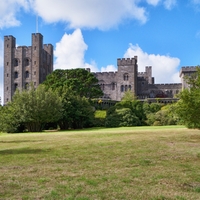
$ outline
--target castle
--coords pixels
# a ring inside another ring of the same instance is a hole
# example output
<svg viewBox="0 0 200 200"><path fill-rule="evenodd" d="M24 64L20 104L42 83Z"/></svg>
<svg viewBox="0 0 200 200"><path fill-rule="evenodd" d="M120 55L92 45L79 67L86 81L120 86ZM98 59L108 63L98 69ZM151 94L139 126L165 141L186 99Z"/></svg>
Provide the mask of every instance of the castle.
<svg viewBox="0 0 200 200"><path fill-rule="evenodd" d="M125 91L130 90L141 100L148 99L151 101L154 99L165 99L165 101L160 101L166 103L176 100L176 95L183 89L188 87L188 86L183 76L189 75L196 72L196 67L181 67L180 73L181 83L165 84L154 84L154 77L152 77L152 67L148 65L145 69L145 72L138 72L137 55L133 58L129 58L125 59L126 58L118 59L117 62L118 68L117 72L101 72L103 73L98 72L94 74L99 81L99 83L104 94L103 99L110 100L120 101L123 96Z"/></svg>
<svg viewBox="0 0 200 200"><path fill-rule="evenodd" d="M104 94L102 99L109 100L120 101L127 90L131 90L140 100L149 99L153 100L154 99L168 99L164 103L174 101L177 94L183 89L189 87L185 81L184 76L189 75L196 71L196 67L181 67L180 73L181 83L169 84L155 84L152 75L152 67L148 65L145 69L145 72L138 72L137 55L133 58L123 58L117 60L118 69L117 72L98 72L94 73L95 77L99 80L99 84ZM11 100L14 93L17 88L22 89L27 88L31 82L36 87L45 80L46 76L53 71L53 46L50 44L43 44L43 36L39 33L32 34L32 44L30 47L24 46L20 46L16 48L16 39L12 36L5 36L4 39L4 104Z"/></svg>
<svg viewBox="0 0 200 200"><path fill-rule="evenodd" d="M35 33L37 34L32 34L32 45L28 47L26 46L20 46L16 47L16 39L12 36L4 36L4 104L10 101L16 89L18 88L20 89L28 87L30 83L33 83L34 87L36 87L45 80L46 76L53 71L53 46L50 44L43 44L43 36L39 33Z"/></svg>

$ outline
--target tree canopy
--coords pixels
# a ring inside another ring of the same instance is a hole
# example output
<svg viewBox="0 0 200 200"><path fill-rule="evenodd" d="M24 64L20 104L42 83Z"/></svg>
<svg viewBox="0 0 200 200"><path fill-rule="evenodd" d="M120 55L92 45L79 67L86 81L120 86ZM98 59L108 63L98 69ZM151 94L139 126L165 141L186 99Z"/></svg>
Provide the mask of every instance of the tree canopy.
<svg viewBox="0 0 200 200"><path fill-rule="evenodd" d="M103 95L103 93L99 85L98 84L98 80L93 74L86 70L81 68L77 68L79 69L65 69L67 70L58 69L49 74L46 79L43 83L47 88L51 88L54 90L60 88L64 88L62 87L68 88L75 92L75 93L81 97L85 97L90 99L93 98L99 97Z"/></svg>
<svg viewBox="0 0 200 200"><path fill-rule="evenodd" d="M190 88L184 89L179 95L180 100L177 103L176 108L176 112L184 124L189 128L200 128L200 69L198 66L197 68L197 72L195 73L191 76L187 76L185 79L188 84L189 84Z"/></svg>

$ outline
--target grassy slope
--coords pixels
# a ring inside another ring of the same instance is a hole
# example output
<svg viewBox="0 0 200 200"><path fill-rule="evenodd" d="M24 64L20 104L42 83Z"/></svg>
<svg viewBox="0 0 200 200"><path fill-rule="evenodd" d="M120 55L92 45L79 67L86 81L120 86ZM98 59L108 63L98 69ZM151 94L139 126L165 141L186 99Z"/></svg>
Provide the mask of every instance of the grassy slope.
<svg viewBox="0 0 200 200"><path fill-rule="evenodd" d="M79 200L96 199L107 199L164 200L195 200L200 199L200 132L197 130L189 130L183 127L169 127L147 127L104 129L90 129L83 131L53 132L18 134L0 134L0 199L75 199Z"/></svg>

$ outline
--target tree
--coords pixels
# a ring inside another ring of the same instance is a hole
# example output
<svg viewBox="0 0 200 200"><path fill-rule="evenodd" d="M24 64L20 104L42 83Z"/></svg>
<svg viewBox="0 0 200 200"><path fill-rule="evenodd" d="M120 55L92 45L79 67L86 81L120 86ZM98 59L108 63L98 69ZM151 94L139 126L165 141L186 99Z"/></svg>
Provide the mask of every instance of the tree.
<svg viewBox="0 0 200 200"><path fill-rule="evenodd" d="M200 83L200 69L198 66L197 68L197 72L195 73L191 76L186 77L186 82L189 84L190 88L186 89L185 89L181 92L180 93L178 97L180 98L176 105L176 112L177 114L180 118L183 123L184 124L189 128L200 128Z"/></svg>
<svg viewBox="0 0 200 200"><path fill-rule="evenodd" d="M70 89L74 92L81 97L85 97L90 99L93 98L99 97L103 95L103 93L99 85L98 84L98 80L93 74L86 70L81 68L77 68L79 69L72 69L64 70L58 69L49 74L46 79L43 83L47 88L52 88L53 90L64 87Z"/></svg>
<svg viewBox="0 0 200 200"><path fill-rule="evenodd" d="M146 117L144 113L143 107L141 102L137 100L133 93L131 91L127 91L122 99L122 101L117 103L117 104L109 109L108 109L105 123L106 127L128 126L140 126L145 124L145 121Z"/></svg>
<svg viewBox="0 0 200 200"><path fill-rule="evenodd" d="M94 110L92 106L90 104L87 98L77 95L70 89L63 88L62 93L61 100L62 98L62 116L58 122L61 130L65 130L70 128L75 129L79 128L83 128L92 126L92 123L94 119Z"/></svg>
<svg viewBox="0 0 200 200"><path fill-rule="evenodd" d="M8 105L8 109L12 109L12 118L16 118L19 119L19 122L24 124L27 127L28 131L34 132L38 132L41 131L45 123L54 122L59 120L61 116L61 110L62 106L60 97L58 97L57 93L52 91L51 89L47 90L46 89L43 85L41 85L36 89L32 86L29 90L17 91L16 92L10 105Z"/></svg>

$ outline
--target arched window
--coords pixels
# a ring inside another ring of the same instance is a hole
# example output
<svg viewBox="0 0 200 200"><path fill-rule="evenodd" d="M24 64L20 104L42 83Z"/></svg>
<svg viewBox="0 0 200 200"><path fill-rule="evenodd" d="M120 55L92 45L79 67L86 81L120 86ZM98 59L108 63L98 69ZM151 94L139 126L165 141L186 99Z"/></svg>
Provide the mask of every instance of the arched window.
<svg viewBox="0 0 200 200"><path fill-rule="evenodd" d="M25 74L25 78L29 78L29 71L26 71Z"/></svg>
<svg viewBox="0 0 200 200"><path fill-rule="evenodd" d="M115 90L115 83L112 83L111 85L111 89L114 90Z"/></svg>
<svg viewBox="0 0 200 200"><path fill-rule="evenodd" d="M124 76L124 81L128 81L129 78L128 73L125 73Z"/></svg>
<svg viewBox="0 0 200 200"><path fill-rule="evenodd" d="M24 63L25 66L29 66L30 62L29 64L29 59L27 58L25 58Z"/></svg>
<svg viewBox="0 0 200 200"><path fill-rule="evenodd" d="M104 84L99 85L101 86L101 90L104 90Z"/></svg>
<svg viewBox="0 0 200 200"><path fill-rule="evenodd" d="M126 84L125 86L125 91L129 90L128 89L128 86Z"/></svg>
<svg viewBox="0 0 200 200"><path fill-rule="evenodd" d="M121 92L124 92L124 85L121 85Z"/></svg>
<svg viewBox="0 0 200 200"><path fill-rule="evenodd" d="M18 78L18 72L16 70L14 73L14 77L15 79Z"/></svg>
<svg viewBox="0 0 200 200"><path fill-rule="evenodd" d="M28 89L29 88L29 84L27 83L25 83L25 89Z"/></svg>
<svg viewBox="0 0 200 200"><path fill-rule="evenodd" d="M14 65L15 67L19 65L19 63L18 59L14 59Z"/></svg>

